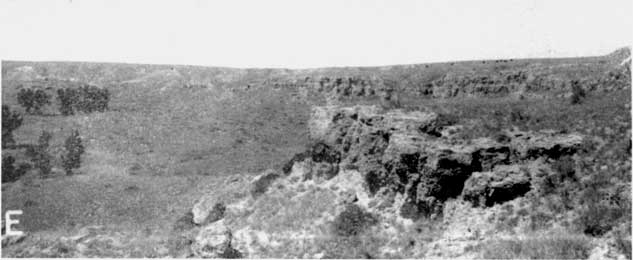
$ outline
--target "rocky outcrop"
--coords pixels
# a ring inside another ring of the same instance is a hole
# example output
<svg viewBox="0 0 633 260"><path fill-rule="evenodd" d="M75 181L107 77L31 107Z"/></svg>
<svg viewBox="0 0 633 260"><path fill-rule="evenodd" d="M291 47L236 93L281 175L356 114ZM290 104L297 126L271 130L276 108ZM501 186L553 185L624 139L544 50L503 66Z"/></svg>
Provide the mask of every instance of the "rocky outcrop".
<svg viewBox="0 0 633 260"><path fill-rule="evenodd" d="M550 169L547 164L549 160L576 153L583 140L583 136L549 131L535 132L507 131L502 138L459 139L458 134L464 129L449 117L430 112L393 110L386 111L374 106L359 106L349 107L326 106L314 108L309 124L310 136L313 142L305 151L296 155L285 164L280 172L270 170L244 182L249 184L251 196L227 204L223 219L212 223L204 222L190 249L196 255L202 257L217 256L230 248L245 257L317 258L322 257L396 257L395 252L403 252L408 257L423 257L423 252L410 245L416 243L402 234L402 230L409 230L414 220L424 218L434 221L446 212L445 206L458 200L467 205L490 207L521 197L532 189L532 183ZM342 245L359 237L374 244L350 251L333 245ZM220 199L201 199L196 207L209 209Z"/></svg>
<svg viewBox="0 0 633 260"><path fill-rule="evenodd" d="M373 106L340 107L329 106L325 107L315 107L309 124L311 137L339 152L341 156L341 167L357 169L364 174L367 188L372 195L384 189L403 194L407 197L403 212L407 216L427 216L440 212L443 201L460 196L466 180L475 172L491 171L496 165L508 165L540 158L555 158L575 153L582 143L582 137L575 134L561 134L554 132L525 132L513 131L505 133L506 139L498 141L487 138L472 140L459 140L452 138L445 129L460 129L452 127L455 122L435 113L415 111L407 112L396 110L384 112ZM493 185L490 189L498 191L503 189Z"/></svg>
<svg viewBox="0 0 633 260"><path fill-rule="evenodd" d="M250 192L253 197L256 197L266 192L268 188L271 184L273 182L279 177L281 176L281 175L274 171L268 171L256 177L252 182L251 188Z"/></svg>
<svg viewBox="0 0 633 260"><path fill-rule="evenodd" d="M192 209L193 223L200 225L202 224L214 222L222 218L226 209L225 205L221 202L217 202L211 206L207 203L196 203Z"/></svg>

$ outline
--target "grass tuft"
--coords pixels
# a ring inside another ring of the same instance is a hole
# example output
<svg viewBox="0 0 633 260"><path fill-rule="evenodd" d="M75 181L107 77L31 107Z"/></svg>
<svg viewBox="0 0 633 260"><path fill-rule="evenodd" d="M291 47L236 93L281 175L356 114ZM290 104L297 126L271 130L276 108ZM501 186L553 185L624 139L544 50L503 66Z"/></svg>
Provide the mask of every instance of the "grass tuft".
<svg viewBox="0 0 633 260"><path fill-rule="evenodd" d="M486 259L586 259L589 255L591 247L590 239L584 235L566 234L556 234L554 235L536 235L520 239L502 239L489 242L484 245L482 252L482 257Z"/></svg>

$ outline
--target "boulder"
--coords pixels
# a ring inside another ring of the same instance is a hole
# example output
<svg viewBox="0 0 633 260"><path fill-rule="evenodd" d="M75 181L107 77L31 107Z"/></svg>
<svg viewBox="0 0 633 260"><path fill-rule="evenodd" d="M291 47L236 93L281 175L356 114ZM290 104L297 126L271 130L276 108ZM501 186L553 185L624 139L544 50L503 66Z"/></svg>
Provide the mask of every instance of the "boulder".
<svg viewBox="0 0 633 260"><path fill-rule="evenodd" d="M277 172L272 170L268 170L254 178L251 184L250 192L253 197L255 198L264 193L268 190L269 186L278 178L282 175L278 173Z"/></svg>
<svg viewBox="0 0 633 260"><path fill-rule="evenodd" d="M196 237L192 247L192 251L195 256L201 258L239 258L242 256L231 246L232 238L232 231L225 225L223 221L218 221L203 228Z"/></svg>
<svg viewBox="0 0 633 260"><path fill-rule="evenodd" d="M218 202L214 203L210 201L202 200L194 205L191 212L193 216L192 217L192 221L196 224L201 225L214 222L223 218L226 207L222 202Z"/></svg>
<svg viewBox="0 0 633 260"><path fill-rule="evenodd" d="M475 172L464 184L463 196L464 200L470 201L476 206L484 206L488 207L511 200L524 195L524 194L531 190L530 175L526 169L517 165L499 166L492 171L482 172Z"/></svg>

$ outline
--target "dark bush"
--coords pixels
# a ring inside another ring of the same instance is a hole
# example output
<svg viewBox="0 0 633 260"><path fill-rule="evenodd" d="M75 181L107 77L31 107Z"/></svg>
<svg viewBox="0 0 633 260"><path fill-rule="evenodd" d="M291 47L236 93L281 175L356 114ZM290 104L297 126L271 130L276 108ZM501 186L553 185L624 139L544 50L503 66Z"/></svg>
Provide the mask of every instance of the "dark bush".
<svg viewBox="0 0 633 260"><path fill-rule="evenodd" d="M579 201L580 207L578 211L579 215L575 220L577 227L586 234L593 236L601 236L613 229L613 227L621 223L623 219L630 219L630 209L631 211L630 201L622 199L623 203L618 204L618 199L610 199L614 196L609 195L609 189L603 189L604 185L597 180L593 180L585 187L580 195Z"/></svg>
<svg viewBox="0 0 633 260"><path fill-rule="evenodd" d="M572 157L572 156L567 155L561 157L552 164L552 169L559 174L560 181L564 181L565 179L569 179L574 181L576 180L575 171L575 163Z"/></svg>
<svg viewBox="0 0 633 260"><path fill-rule="evenodd" d="M78 130L73 130L70 136L65 140L64 147L66 151L66 154L62 155L62 165L67 175L71 175L73 170L79 168L81 164L81 157L85 150L80 136Z"/></svg>
<svg viewBox="0 0 633 260"><path fill-rule="evenodd" d="M321 142L317 142L311 147L310 152L310 156L314 162L324 162L331 163L335 164L340 162L341 158L340 153L326 144Z"/></svg>
<svg viewBox="0 0 633 260"><path fill-rule="evenodd" d="M517 107L512 107L510 111L509 117L509 121L512 123L523 123L530 120L530 116L522 109Z"/></svg>
<svg viewBox="0 0 633 260"><path fill-rule="evenodd" d="M563 156L551 164L553 172L550 173L542 178L539 183L540 193L542 195L554 194L563 195L564 192L568 192L574 186L578 185L576 176L575 172L574 159L570 156Z"/></svg>
<svg viewBox="0 0 633 260"><path fill-rule="evenodd" d="M25 108L27 113L34 114L41 114L41 109L46 105L50 104L50 100L51 96L42 89L34 89L36 90L30 88L26 89L22 88L18 93L17 99L19 104Z"/></svg>
<svg viewBox="0 0 633 260"><path fill-rule="evenodd" d="M348 204L342 212L334 219L333 226L333 230L336 235L343 236L354 236L362 233L368 228L373 225L377 223L377 219L371 214L367 212L359 206L355 204Z"/></svg>
<svg viewBox="0 0 633 260"><path fill-rule="evenodd" d="M299 154L295 154L288 162L286 162L282 168L283 173L287 175L291 172L292 168L296 162L301 162L307 158L306 153L297 153Z"/></svg>
<svg viewBox="0 0 633 260"><path fill-rule="evenodd" d="M578 80L575 80L571 82L571 88L572 94L570 100L571 104L580 104L585 97L586 95L585 91L581 86Z"/></svg>
<svg viewBox="0 0 633 260"><path fill-rule="evenodd" d="M293 165L297 162L301 162L307 159L310 159L314 162L323 162L333 164L338 164L341 160L341 155L338 151L326 144L322 142L316 142L310 145L309 145L305 152L296 154L287 162L286 162L282 168L283 174L289 174L292 169Z"/></svg>
<svg viewBox="0 0 633 260"><path fill-rule="evenodd" d="M61 114L65 116L72 115L75 113L74 110L75 103L77 102L78 91L74 89L66 88L62 89L58 89L57 94L57 100L58 98L60 104L60 108L59 109Z"/></svg>
<svg viewBox="0 0 633 260"><path fill-rule="evenodd" d="M31 167L27 164L20 164L18 168L15 168L14 164L15 160L12 156L7 156L2 158L2 183L13 182L17 180L27 172L27 170Z"/></svg>
<svg viewBox="0 0 633 260"><path fill-rule="evenodd" d="M38 144L34 145L28 147L26 152L27 156L31 157L32 162L34 167L38 169L42 177L48 177L51 173L52 167L51 162L52 156L48 153L48 149L50 141L52 137L51 132L43 131L38 140Z"/></svg>
<svg viewBox="0 0 633 260"><path fill-rule="evenodd" d="M102 89L95 86L85 85L78 88L69 88L59 89L57 92L58 96L57 97L60 103L60 111L62 115L72 115L78 112L90 113L95 112L103 112L107 110L110 97L109 89Z"/></svg>
<svg viewBox="0 0 633 260"><path fill-rule="evenodd" d="M576 223L585 234L593 236L601 236L608 232L616 225L620 223L620 220L626 213L621 209L612 205L597 203L595 204L590 204L585 208L580 211L580 216L576 219Z"/></svg>
<svg viewBox="0 0 633 260"><path fill-rule="evenodd" d="M390 184L396 183L395 176L388 173L382 170L370 170L364 177L365 182L369 191L372 195L379 191L381 188L390 186Z"/></svg>
<svg viewBox="0 0 633 260"><path fill-rule="evenodd" d="M16 112L12 112L8 106L4 105L2 107L2 149L15 144L13 137L13 131L21 126L23 120L20 114Z"/></svg>

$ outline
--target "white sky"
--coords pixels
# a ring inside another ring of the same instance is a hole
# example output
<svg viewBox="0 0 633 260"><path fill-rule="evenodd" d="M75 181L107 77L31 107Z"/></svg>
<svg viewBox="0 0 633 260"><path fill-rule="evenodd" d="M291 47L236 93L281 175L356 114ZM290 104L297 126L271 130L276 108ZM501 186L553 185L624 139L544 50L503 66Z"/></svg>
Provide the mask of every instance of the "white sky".
<svg viewBox="0 0 633 260"><path fill-rule="evenodd" d="M181 64L241 67L278 67L299 68L333 66L361 66L399 64L473 59L601 55L633 43L633 0L598 1L562 0L504 0L424 1L394 0L375 1L361 0L348 1L254 0L209 1L197 0L176 1L54 0L0 0L0 60L51 60Z"/></svg>

